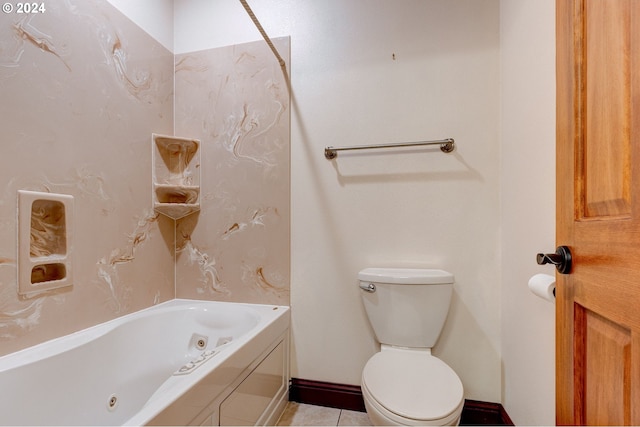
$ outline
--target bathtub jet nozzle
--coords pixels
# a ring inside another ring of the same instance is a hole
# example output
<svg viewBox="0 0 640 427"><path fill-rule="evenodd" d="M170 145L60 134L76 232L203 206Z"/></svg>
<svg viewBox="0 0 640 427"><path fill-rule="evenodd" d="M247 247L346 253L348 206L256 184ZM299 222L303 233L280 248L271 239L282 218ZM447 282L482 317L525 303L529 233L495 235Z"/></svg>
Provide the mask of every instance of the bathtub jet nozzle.
<svg viewBox="0 0 640 427"><path fill-rule="evenodd" d="M208 342L208 338L209 337L195 333L193 333L189 343L189 350L193 349L201 351L206 349Z"/></svg>

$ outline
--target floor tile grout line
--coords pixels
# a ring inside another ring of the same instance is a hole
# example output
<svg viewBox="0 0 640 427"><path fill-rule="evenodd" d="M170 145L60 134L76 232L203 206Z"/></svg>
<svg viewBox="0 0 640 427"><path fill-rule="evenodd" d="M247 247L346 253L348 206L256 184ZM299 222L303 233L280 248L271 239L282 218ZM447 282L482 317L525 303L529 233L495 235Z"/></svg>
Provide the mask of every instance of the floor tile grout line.
<svg viewBox="0 0 640 427"><path fill-rule="evenodd" d="M352 411L339 408L335 408L310 404L305 404L290 402L288 402L284 412L278 421L277 425L282 426L307 425L325 426L329 427L334 426L338 427L342 425L343 415L346 420L344 425L353 426L370 426L372 425L368 417L366 423L362 420L352 420ZM320 408L324 410L335 411L330 416L327 412L323 422L320 418L314 418L314 424L309 424L304 415L308 408ZM298 420L298 424L294 424L296 419L299 415L303 416ZM285 416L290 407L292 409L289 414L290 415ZM337 412L338 416L336 418L335 416Z"/></svg>

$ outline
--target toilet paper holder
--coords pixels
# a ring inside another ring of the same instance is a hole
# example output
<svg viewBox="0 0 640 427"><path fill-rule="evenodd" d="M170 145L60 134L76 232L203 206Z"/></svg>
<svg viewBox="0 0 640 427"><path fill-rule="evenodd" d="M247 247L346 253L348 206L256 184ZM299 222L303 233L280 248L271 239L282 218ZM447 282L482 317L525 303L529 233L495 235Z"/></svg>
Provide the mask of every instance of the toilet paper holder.
<svg viewBox="0 0 640 427"><path fill-rule="evenodd" d="M540 273L533 276L529 279L528 286L531 292L535 295L541 298L551 302L555 303L556 293L556 284L555 277L547 274Z"/></svg>

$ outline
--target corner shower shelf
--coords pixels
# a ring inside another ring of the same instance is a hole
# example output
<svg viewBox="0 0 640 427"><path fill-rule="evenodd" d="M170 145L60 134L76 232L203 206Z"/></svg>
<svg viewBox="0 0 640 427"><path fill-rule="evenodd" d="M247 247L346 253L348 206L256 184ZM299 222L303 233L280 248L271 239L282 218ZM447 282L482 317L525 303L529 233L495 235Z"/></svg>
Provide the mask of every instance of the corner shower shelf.
<svg viewBox="0 0 640 427"><path fill-rule="evenodd" d="M173 219L179 219L200 210L199 198L200 190L200 140L153 134L152 139L152 162L153 171L152 184L153 202L155 211Z"/></svg>

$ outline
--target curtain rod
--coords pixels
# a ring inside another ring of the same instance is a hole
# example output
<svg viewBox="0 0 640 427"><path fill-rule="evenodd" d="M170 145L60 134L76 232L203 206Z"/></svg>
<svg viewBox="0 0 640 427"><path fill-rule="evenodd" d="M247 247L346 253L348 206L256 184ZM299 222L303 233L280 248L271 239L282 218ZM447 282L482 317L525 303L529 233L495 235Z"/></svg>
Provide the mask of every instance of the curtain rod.
<svg viewBox="0 0 640 427"><path fill-rule="evenodd" d="M286 64L284 60L279 53L264 29L255 15L248 4L246 0L240 0L241 5L242 4L249 16L276 57L279 63L282 68L286 68Z"/></svg>

